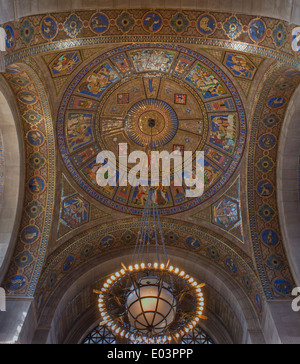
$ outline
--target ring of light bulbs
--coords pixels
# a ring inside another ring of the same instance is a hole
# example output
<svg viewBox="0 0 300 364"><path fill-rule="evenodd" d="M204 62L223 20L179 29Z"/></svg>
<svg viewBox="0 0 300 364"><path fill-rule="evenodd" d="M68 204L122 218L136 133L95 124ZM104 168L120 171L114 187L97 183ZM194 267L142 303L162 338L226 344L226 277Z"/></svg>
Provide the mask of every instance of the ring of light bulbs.
<svg viewBox="0 0 300 364"><path fill-rule="evenodd" d="M140 263L140 264L131 265L127 268L126 266L122 265L123 268L109 277L103 285L101 291L95 291L95 293L99 294L98 305L102 320L100 324L102 325L106 325L114 335L130 340L134 343L164 344L173 340L178 342L180 338L192 331L199 323L201 319L208 319L202 314L205 306L202 288L206 285L197 283L195 279L182 270L169 264L166 265L157 263L151 264ZM149 338L142 334L140 334L136 331L128 331L112 318L108 312L105 302L105 295L112 289L113 285L132 273L142 272L147 270L151 270L175 276L180 278L186 283L189 288L189 293L193 293L193 294L197 301L195 313L184 327L179 330L167 334Z"/></svg>

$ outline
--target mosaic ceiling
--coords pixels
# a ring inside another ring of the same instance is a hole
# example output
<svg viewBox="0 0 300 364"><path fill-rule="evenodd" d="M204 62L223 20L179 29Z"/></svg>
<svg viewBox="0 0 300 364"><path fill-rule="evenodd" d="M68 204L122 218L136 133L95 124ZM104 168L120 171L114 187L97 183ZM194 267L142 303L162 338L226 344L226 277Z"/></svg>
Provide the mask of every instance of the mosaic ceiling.
<svg viewBox="0 0 300 364"><path fill-rule="evenodd" d="M288 297L294 284L289 270L279 227L276 194L276 159L281 128L289 100L300 81L299 59L292 46L294 26L274 19L229 14L166 10L152 12L137 9L129 11L82 12L51 14L26 18L19 23L6 23L8 54L6 58L7 72L4 76L15 94L23 124L26 156L26 191L20 233L5 285L10 294L35 297L40 313L55 289L66 277L90 259L111 250L134 245L146 194L145 189L128 187L102 188L96 185L97 162L96 157L100 150L110 150L117 153L118 143L129 143L130 151L142 150L149 141L150 133L146 121L150 117L157 119L154 141L158 150L205 151L205 191L203 197L191 199L185 198L185 186L159 189L157 195L167 244L202 256L224 269L245 290L258 314L262 315L264 299Z"/></svg>
<svg viewBox="0 0 300 364"><path fill-rule="evenodd" d="M180 47L180 51L176 51L174 46L167 51L168 45L164 44L163 49L135 44L132 51L130 45L115 49L92 62L80 72L64 95L58 116L58 135L59 145L65 164L78 184L95 199L118 210L135 214L142 213L147 196L147 187L98 187L95 176L100 166L95 161L100 150L109 150L118 155L119 143L129 143L129 151L144 150L151 140L151 132L147 121L152 117L156 122L153 138L153 143L158 150L174 151L179 150L182 154L186 150L194 152L204 150L207 155L205 162L205 194L197 200L191 201L186 198L185 188L172 186L159 192L158 202L163 214L172 214L183 211L197 205L217 192L232 175L241 157L246 137L246 122L241 100L235 88L226 75L213 63L199 54ZM67 67L80 59L78 52L73 52L65 55L68 59L57 58L49 67L53 70L58 69L62 63ZM256 69L245 56L240 56L249 68L248 77L252 77ZM227 54L225 62L231 67L233 54Z"/></svg>

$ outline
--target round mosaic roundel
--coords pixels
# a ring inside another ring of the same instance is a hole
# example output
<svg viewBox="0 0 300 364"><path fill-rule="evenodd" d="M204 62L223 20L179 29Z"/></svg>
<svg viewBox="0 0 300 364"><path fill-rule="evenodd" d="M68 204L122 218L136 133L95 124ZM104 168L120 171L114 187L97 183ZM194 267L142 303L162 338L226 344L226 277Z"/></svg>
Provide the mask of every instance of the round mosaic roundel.
<svg viewBox="0 0 300 364"><path fill-rule="evenodd" d="M205 151L205 190L203 196L196 198L186 198L186 185L179 187L175 186L171 177L171 187L161 186L157 188L157 201L162 215L174 214L194 207L211 197L224 186L236 169L242 156L246 137L246 121L243 106L237 91L226 74L212 62L197 52L179 46L158 43L126 45L112 50L100 56L80 71L69 86L63 98L58 115L58 125L57 129L60 152L67 168L80 187L93 198L102 203L117 210L133 214L142 214L147 195L147 187L99 187L96 180L97 171L101 168L96 161L98 153L103 150L110 150L118 156L120 143L128 143L128 154L137 150L145 151L152 137L156 150L169 152L178 151L183 155L185 151ZM154 128L149 128L149 120L155 120Z"/></svg>
<svg viewBox="0 0 300 364"><path fill-rule="evenodd" d="M130 139L135 143L141 146L145 147L150 145L152 139L152 145L155 147L161 147L171 141L176 135L178 128L178 120L175 112L172 107L163 101L154 99L145 99L133 105L128 112L125 118L125 132ZM152 129L149 125L149 120L154 120L155 124Z"/></svg>

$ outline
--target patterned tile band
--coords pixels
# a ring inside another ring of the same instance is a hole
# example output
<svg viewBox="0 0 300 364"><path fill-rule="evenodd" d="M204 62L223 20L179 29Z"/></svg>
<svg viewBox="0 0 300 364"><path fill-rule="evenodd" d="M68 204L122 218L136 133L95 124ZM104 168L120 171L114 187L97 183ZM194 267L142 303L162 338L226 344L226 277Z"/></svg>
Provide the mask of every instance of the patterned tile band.
<svg viewBox="0 0 300 364"><path fill-rule="evenodd" d="M299 69L298 48L294 40L298 34L294 25L276 19L251 17L242 14L238 16L221 13L209 13L191 10L180 11L175 14L165 9L150 12L146 9L135 9L125 11L121 10L106 10L102 12L88 11L80 11L69 13L55 13L42 16L33 16L22 19L18 22L3 24L7 34L7 49L9 53L6 59L6 66L30 56L52 51L83 46L88 46L109 43L140 42L167 42L196 44L202 46L217 47L261 55L279 60Z"/></svg>

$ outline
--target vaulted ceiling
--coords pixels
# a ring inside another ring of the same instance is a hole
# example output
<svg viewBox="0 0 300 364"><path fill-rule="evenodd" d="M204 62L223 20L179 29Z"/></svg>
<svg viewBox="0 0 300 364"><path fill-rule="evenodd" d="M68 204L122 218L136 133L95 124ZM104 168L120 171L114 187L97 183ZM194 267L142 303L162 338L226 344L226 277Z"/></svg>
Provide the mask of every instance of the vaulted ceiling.
<svg viewBox="0 0 300 364"><path fill-rule="evenodd" d="M202 197L190 199L185 197L185 186L162 189L158 197L166 243L177 259L186 255L220 270L242 290L252 306L259 321L262 317L266 300L288 298L295 284L289 265L281 233L277 200L276 167L280 135L289 101L300 82L299 57L292 47L292 32L295 26L282 20L232 13L166 9L151 11L144 9L107 9L52 13L27 17L4 25L7 35L6 73L2 74L14 94L22 127L26 165L23 208L18 237L4 283L9 295L35 298L38 317L46 317L57 291L76 277L87 275L98 262L115 259L111 269L118 269L115 258L124 259L135 244L146 194L142 188L124 187L101 188L96 184L97 154L102 150L111 150L117 154L118 143L129 143L130 151L142 149L149 139L149 133L140 116L157 116L160 123L154 139L158 148L170 151L205 150L205 191ZM105 275L94 277L95 285Z"/></svg>

